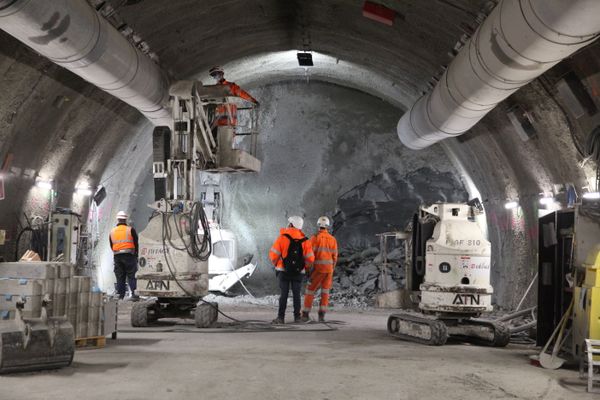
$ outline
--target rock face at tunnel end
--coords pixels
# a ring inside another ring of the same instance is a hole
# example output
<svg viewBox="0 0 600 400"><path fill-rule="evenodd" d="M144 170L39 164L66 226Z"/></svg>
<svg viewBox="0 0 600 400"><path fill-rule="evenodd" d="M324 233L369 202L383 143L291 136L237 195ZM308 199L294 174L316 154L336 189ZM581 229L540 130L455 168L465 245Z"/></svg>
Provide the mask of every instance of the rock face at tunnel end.
<svg viewBox="0 0 600 400"><path fill-rule="evenodd" d="M336 212L334 216L334 232L339 241L347 248L369 246L379 242L376 234L388 231L403 230L416 211L418 206L438 202L463 202L467 201L468 194L453 174L446 172L438 172L428 167L422 167L403 176L395 169L391 168L356 186L338 198Z"/></svg>
<svg viewBox="0 0 600 400"><path fill-rule="evenodd" d="M259 174L222 176L221 182L224 198L224 222L238 237L240 253L253 253L260 268L249 284L261 292L270 292L276 288L267 256L269 249L290 215L302 215L305 219L304 231L308 236L317 232L316 221L321 214L333 218L336 236L342 249L363 249L378 243L377 233L403 229L419 205L438 201L467 201L468 194L457 172L439 145L420 152L410 151L400 143L395 132L396 117L403 112L379 99L355 90L321 82L286 82L253 89L251 93L261 100L260 130L258 156L264 163Z"/></svg>

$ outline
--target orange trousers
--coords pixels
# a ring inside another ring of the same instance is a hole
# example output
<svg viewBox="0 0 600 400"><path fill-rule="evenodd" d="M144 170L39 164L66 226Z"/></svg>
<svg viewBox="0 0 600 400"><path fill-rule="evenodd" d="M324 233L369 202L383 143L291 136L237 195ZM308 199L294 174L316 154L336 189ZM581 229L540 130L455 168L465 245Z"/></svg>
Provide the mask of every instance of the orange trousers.
<svg viewBox="0 0 600 400"><path fill-rule="evenodd" d="M333 281L333 272L328 273L324 273L313 270L310 276L310 281L306 289L304 301L304 312L310 312L312 307L316 291L320 288L321 290L321 294L319 308L319 312L322 313L326 312L328 307L330 291Z"/></svg>

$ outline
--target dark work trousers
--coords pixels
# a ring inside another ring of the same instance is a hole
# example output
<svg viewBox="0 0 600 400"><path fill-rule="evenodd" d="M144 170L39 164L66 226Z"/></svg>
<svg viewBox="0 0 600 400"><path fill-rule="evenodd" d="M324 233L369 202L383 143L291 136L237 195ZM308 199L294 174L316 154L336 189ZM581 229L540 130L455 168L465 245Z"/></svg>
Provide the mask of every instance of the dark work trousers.
<svg viewBox="0 0 600 400"><path fill-rule="evenodd" d="M301 294L303 275L301 274L294 276L287 275L283 272L277 272L277 276L279 281L280 293L279 303L278 318L284 320L287 303L290 287L291 286L293 297L294 317L299 319L301 311Z"/></svg>
<svg viewBox="0 0 600 400"><path fill-rule="evenodd" d="M126 279L129 286L132 296L137 287L135 275L137 271L137 257L132 254L125 253L123 254L118 254L114 255L114 271L117 283L116 288L117 292L122 299L125 295L126 289Z"/></svg>

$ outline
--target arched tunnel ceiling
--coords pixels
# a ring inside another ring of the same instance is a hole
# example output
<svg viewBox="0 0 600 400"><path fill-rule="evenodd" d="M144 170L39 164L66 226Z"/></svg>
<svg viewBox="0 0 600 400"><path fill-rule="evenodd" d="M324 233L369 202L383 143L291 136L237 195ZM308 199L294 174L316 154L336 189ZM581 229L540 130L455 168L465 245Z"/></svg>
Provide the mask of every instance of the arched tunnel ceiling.
<svg viewBox="0 0 600 400"><path fill-rule="evenodd" d="M240 0L198 2L189 0L165 3L159 0L145 0L118 10L122 16L150 45L152 50L158 54L162 64L173 77L182 78L193 76L216 64L223 64L258 54L304 48L304 44L309 43L310 49L371 70L390 79L408 99L402 103L408 104L420 93L428 79L448 61L447 54L462 33L461 24L471 23L484 0L429 1L386 1L382 2L398 12L394 26L387 26L363 17L361 13L362 0L263 0L251 2Z"/></svg>

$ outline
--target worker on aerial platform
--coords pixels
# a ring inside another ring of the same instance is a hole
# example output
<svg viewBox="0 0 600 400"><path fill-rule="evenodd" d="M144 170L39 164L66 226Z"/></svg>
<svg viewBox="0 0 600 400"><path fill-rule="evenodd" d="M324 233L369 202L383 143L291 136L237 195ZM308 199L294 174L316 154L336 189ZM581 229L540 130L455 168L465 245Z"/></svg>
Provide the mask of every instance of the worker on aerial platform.
<svg viewBox="0 0 600 400"><path fill-rule="evenodd" d="M217 84L226 86L226 95L232 97L237 97L254 104L258 106L259 102L253 97L239 86L233 82L227 81L224 76L224 72L222 67L216 66L209 70L210 76L217 81ZM230 103L225 103L217 105L214 118L212 124L212 128L219 126L237 126L237 105Z"/></svg>

